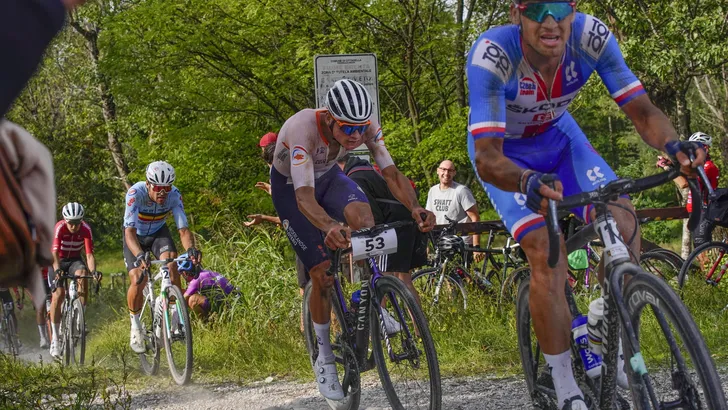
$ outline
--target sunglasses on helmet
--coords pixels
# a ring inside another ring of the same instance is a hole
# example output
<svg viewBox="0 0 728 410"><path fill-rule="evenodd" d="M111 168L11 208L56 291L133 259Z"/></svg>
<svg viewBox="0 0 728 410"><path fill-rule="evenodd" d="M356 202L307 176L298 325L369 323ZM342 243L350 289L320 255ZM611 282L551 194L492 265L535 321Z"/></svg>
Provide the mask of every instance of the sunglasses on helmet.
<svg viewBox="0 0 728 410"><path fill-rule="evenodd" d="M538 23L542 23L549 15L553 17L556 22L559 22L566 18L574 12L575 8L576 2L572 1L554 1L552 2L542 2L523 4L516 4L515 6L525 17Z"/></svg>
<svg viewBox="0 0 728 410"><path fill-rule="evenodd" d="M337 124L345 135L351 135L357 131L363 134L368 128L371 124L371 121L366 121L365 123L361 123L357 124L344 122L343 121L335 120Z"/></svg>

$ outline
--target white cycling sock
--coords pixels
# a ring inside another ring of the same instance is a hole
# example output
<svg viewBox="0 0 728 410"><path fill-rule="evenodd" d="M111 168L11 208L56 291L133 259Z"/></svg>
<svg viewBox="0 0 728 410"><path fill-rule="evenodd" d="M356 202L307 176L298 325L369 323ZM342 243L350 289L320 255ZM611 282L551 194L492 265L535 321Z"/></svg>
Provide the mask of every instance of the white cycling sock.
<svg viewBox="0 0 728 410"><path fill-rule="evenodd" d="M330 321L324 324L320 324L313 322L313 325L319 349L319 354L316 362L324 361L322 362L327 363L333 362L335 358L330 344Z"/></svg>
<svg viewBox="0 0 728 410"><path fill-rule="evenodd" d="M139 329L141 328L140 317L140 313L135 313L137 314L130 313L130 315L131 325L133 329Z"/></svg>
<svg viewBox="0 0 728 410"><path fill-rule="evenodd" d="M57 335L58 337L59 331L60 323L52 323L52 340L57 340Z"/></svg>
<svg viewBox="0 0 728 410"><path fill-rule="evenodd" d="M584 396L576 383L573 374L571 356L571 351L568 350L564 352L556 355L549 355L544 353L545 360L551 368L551 375L553 380L558 402L558 408L561 408L566 400L574 396Z"/></svg>
<svg viewBox="0 0 728 410"><path fill-rule="evenodd" d="M45 330L46 326L44 325L38 325L38 327L40 338L43 338L45 335Z"/></svg>

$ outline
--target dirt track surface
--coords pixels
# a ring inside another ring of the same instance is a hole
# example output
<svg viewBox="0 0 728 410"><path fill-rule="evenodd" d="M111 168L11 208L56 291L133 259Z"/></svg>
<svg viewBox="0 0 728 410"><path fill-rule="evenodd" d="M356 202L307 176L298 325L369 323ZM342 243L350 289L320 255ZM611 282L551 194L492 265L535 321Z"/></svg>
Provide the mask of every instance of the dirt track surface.
<svg viewBox="0 0 728 410"><path fill-rule="evenodd" d="M234 385L194 385L182 387L173 387L163 392L142 392L133 394L132 409L181 409L200 410L211 409L290 410L313 410L328 409L326 402L319 394L313 382L309 383L275 382L242 387ZM521 379L513 378L500 379L492 378L443 379L443 409L453 410L478 409L523 409L529 407L530 401L525 394L525 384ZM364 380L360 410L382 410L390 408L383 390L377 380Z"/></svg>

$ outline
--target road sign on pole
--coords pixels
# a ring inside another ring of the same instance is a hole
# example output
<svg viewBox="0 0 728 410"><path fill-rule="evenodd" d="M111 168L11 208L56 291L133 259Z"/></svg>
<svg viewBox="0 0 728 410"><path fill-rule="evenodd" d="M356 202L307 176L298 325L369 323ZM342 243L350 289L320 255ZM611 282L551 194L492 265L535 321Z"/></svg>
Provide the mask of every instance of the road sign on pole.
<svg viewBox="0 0 728 410"><path fill-rule="evenodd" d="M325 97L327 92L335 82L341 79L348 79L356 81L362 84L368 91L373 101L373 114L381 125L381 120L379 106L378 81L377 61L375 53L366 53L364 54L352 54L318 55L314 56L315 80L315 87L316 101L319 107L325 106Z"/></svg>

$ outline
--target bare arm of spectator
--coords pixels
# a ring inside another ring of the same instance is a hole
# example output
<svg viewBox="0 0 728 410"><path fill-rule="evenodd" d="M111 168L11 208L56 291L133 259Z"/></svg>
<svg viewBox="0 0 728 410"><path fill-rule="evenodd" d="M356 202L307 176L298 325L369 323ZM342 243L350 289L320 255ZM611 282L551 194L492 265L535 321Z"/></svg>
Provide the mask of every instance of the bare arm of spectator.
<svg viewBox="0 0 728 410"><path fill-rule="evenodd" d="M476 222L480 221L479 213L478 209L477 204L473 205L473 206L466 210L466 215L467 214L471 222ZM476 233L472 235L473 241L473 247L480 247L480 235ZM483 252L474 252L474 258L475 262L479 262L483 260L485 256Z"/></svg>
<svg viewBox="0 0 728 410"><path fill-rule="evenodd" d="M271 186L269 183L263 182L257 182L255 186L255 187L260 189L264 191L270 195L271 193Z"/></svg>
<svg viewBox="0 0 728 410"><path fill-rule="evenodd" d="M246 217L252 220L244 222L245 227L249 227L260 224L265 221L265 222L269 222L277 225L281 225L281 221L279 217L260 214L253 214Z"/></svg>

